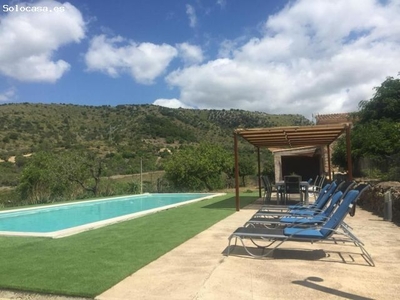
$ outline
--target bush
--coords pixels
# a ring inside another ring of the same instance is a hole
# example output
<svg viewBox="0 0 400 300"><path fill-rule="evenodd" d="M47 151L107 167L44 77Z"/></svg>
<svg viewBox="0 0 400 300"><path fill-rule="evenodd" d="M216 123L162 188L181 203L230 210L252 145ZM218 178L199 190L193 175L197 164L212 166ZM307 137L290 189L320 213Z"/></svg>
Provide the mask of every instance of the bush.
<svg viewBox="0 0 400 300"><path fill-rule="evenodd" d="M0 165L0 187L3 186L15 186L18 184L19 180L19 175L17 166L13 163L9 162L1 162Z"/></svg>
<svg viewBox="0 0 400 300"><path fill-rule="evenodd" d="M0 189L0 208L18 206L20 202L18 194L15 189Z"/></svg>

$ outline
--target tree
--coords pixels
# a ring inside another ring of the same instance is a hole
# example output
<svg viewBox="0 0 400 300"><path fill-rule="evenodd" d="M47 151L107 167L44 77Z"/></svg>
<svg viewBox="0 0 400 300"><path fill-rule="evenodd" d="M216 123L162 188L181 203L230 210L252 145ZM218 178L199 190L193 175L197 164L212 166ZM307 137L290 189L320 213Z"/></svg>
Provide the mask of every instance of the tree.
<svg viewBox="0 0 400 300"><path fill-rule="evenodd" d="M337 141L333 149L332 158L332 162L334 165L339 166L343 168L347 168L347 159L346 142L344 137L340 137ZM356 150L354 149L353 149L351 150Z"/></svg>
<svg viewBox="0 0 400 300"><path fill-rule="evenodd" d="M242 186L246 186L245 179L246 176L250 175L254 175L256 172L256 164L255 166L256 161L255 157L251 157L250 155L242 155L239 160L239 175L242 179Z"/></svg>
<svg viewBox="0 0 400 300"><path fill-rule="evenodd" d="M376 162L382 162L387 161L388 157L393 157L399 153L400 145L400 80L389 77L379 87L375 88L376 92L372 98L368 101L361 101L359 105L360 111L355 115L359 118L355 123L351 133L352 158L355 162L364 157L373 159ZM334 164L344 167L347 165L346 148L344 139L342 137L335 146L332 158Z"/></svg>
<svg viewBox="0 0 400 300"><path fill-rule="evenodd" d="M391 155L399 152L400 146L400 122L393 122L386 119L382 119L378 120L373 120L364 124L356 124L352 133L352 150L353 154L356 158L364 156L371 157Z"/></svg>
<svg viewBox="0 0 400 300"><path fill-rule="evenodd" d="M375 88L376 91L372 99L368 101L360 101L359 106L360 110L358 115L361 123L368 123L375 120L387 119L393 121L400 121L400 79L395 79L392 77L387 77L387 79L382 83L380 87Z"/></svg>
<svg viewBox="0 0 400 300"><path fill-rule="evenodd" d="M77 183L86 191L90 191L96 196L98 195L101 176L104 170L104 166L102 160L94 155L93 153L85 153L78 151L71 151L62 155L60 168L64 176L68 181Z"/></svg>
<svg viewBox="0 0 400 300"><path fill-rule="evenodd" d="M218 145L207 143L202 143L197 147L188 147L177 152L172 155L165 164L166 177L178 188L185 190L201 190L206 188L210 191L214 189L221 188L223 185L221 175L228 172L232 169L233 161L232 155L220 146Z"/></svg>
<svg viewBox="0 0 400 300"><path fill-rule="evenodd" d="M74 185L77 184L86 191L90 191L96 196L98 195L101 175L104 168L101 160L92 154L79 151L71 151L57 155L50 152L39 152L32 155L22 172L21 180L18 186L18 190L22 198L29 203L41 203L53 201L60 199L67 200L74 194L75 190Z"/></svg>
<svg viewBox="0 0 400 300"><path fill-rule="evenodd" d="M20 154L15 156L15 163L18 168L20 168L24 167L24 166L28 161L30 159Z"/></svg>
<svg viewBox="0 0 400 300"><path fill-rule="evenodd" d="M275 169L274 156L271 151L267 150L265 156L263 156L264 158L262 170L262 174L268 176L268 178L272 181L275 177Z"/></svg>
<svg viewBox="0 0 400 300"><path fill-rule="evenodd" d="M49 202L50 200L64 195L64 191L68 188L68 183L62 175L61 177L58 167L58 159L53 153L47 152L38 152L30 157L30 159L25 168L23 169L19 185L17 187L22 199L29 203L40 203Z"/></svg>

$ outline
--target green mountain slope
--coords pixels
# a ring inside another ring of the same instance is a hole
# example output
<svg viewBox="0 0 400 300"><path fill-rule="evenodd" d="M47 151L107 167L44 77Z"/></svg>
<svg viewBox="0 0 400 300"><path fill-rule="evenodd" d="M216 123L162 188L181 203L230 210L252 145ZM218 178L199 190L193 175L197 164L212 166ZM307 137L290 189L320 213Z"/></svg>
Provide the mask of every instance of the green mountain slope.
<svg viewBox="0 0 400 300"><path fill-rule="evenodd" d="M232 136L233 130L239 127L263 127L301 125L308 125L311 121L300 115L273 115L265 113L240 110L214 110L174 109L151 105L86 106L66 104L36 104L23 103L0 105L0 159L6 161L13 157L17 156L17 163L21 168L25 160L19 159L24 155L34 153L42 150L51 151L56 153L73 149L88 149L109 160L108 175L125 174L137 171L139 159L143 160L145 170L163 169L159 160L168 153L163 150L168 149L172 151L186 145L208 141L220 144L227 148L232 149L233 140ZM9 165L14 175L20 171ZM13 178L12 183L16 181L16 175L6 178ZM3 174L12 172L7 169ZM242 147L251 148L248 144ZM0 176L0 187L3 182Z"/></svg>
<svg viewBox="0 0 400 300"><path fill-rule="evenodd" d="M260 112L252 112L240 110L208 110L174 109L151 105L87 106L56 104L10 104L0 105L0 152L2 156L22 154L36 151L43 148L60 149L77 146L104 148L106 150L116 151L121 147L140 141L163 147L170 144L196 143L207 140L211 140L224 143L231 140L232 131L239 127L264 127L311 124L309 120L300 115L272 115Z"/></svg>

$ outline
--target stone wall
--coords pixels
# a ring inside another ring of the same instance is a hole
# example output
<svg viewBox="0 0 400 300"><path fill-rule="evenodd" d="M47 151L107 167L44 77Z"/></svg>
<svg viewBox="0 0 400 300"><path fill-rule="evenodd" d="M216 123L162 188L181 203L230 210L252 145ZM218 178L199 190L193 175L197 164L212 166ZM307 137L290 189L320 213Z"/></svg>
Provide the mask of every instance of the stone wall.
<svg viewBox="0 0 400 300"><path fill-rule="evenodd" d="M395 223L400 224L400 182L393 181L391 182L381 182L372 184L370 189L365 192L360 198L357 203L361 207L383 218L384 216L385 199L384 196L387 191L391 191L392 207L392 221Z"/></svg>

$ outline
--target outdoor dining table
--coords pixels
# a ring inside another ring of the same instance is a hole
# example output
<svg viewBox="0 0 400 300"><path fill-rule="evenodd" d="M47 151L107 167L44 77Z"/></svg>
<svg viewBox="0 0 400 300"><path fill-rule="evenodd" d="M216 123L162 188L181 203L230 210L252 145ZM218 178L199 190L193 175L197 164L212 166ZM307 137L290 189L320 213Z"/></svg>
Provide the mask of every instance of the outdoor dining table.
<svg viewBox="0 0 400 300"><path fill-rule="evenodd" d="M309 186L310 186L308 181L300 181L300 201L304 203L304 205L308 205L309 203ZM277 181L275 184L277 192L277 204L280 204L283 199L285 191L285 181ZM303 194L304 192L304 196Z"/></svg>

